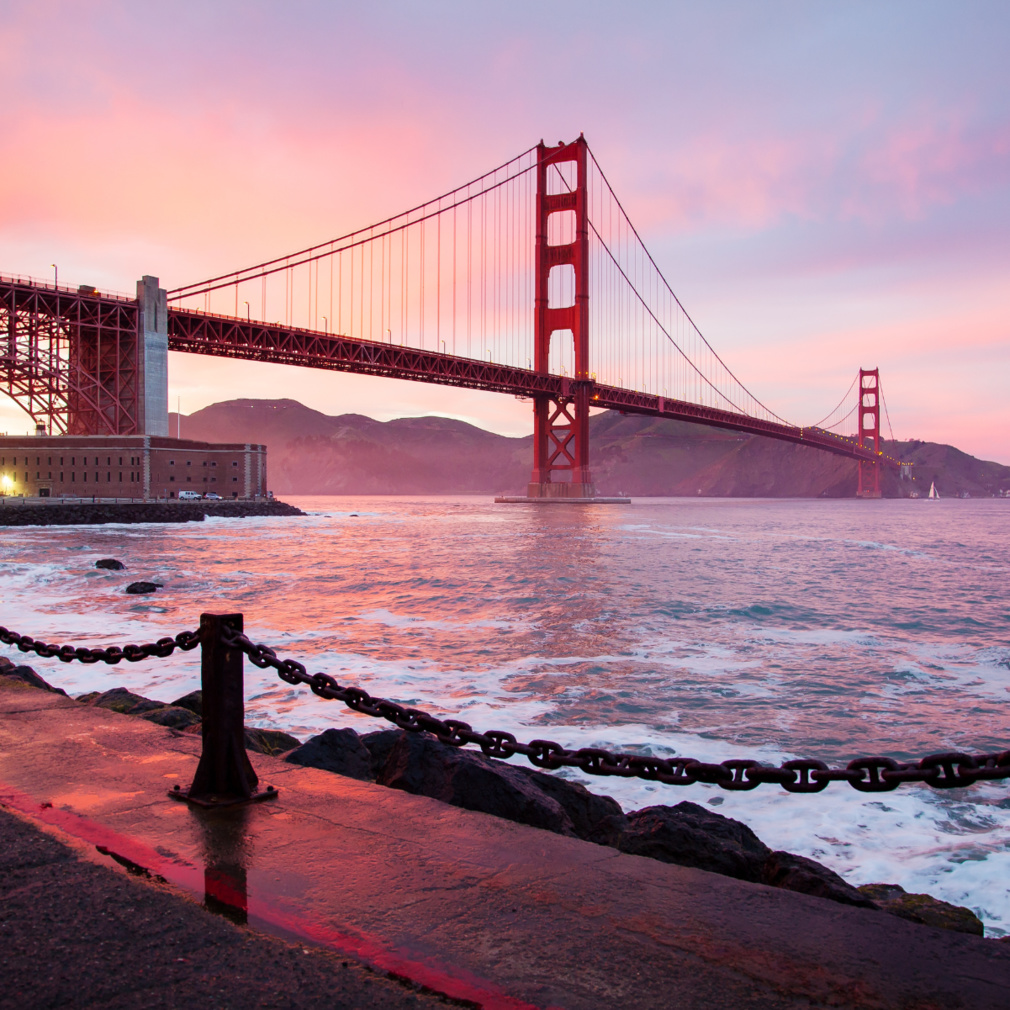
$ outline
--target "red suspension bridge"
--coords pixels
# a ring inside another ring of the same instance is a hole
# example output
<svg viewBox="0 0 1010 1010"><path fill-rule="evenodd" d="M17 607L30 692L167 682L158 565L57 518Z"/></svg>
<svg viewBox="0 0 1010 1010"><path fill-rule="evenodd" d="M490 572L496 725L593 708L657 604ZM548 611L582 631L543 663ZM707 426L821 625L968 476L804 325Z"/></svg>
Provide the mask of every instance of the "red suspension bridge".
<svg viewBox="0 0 1010 1010"><path fill-rule="evenodd" d="M898 465L881 451L881 392L877 370L861 370L838 407L816 425L796 426L777 416L746 389L702 335L647 250L582 136L575 143L541 144L457 189L374 225L276 259L165 292L151 276L139 281L136 299L0 276L0 382L4 391L52 435L167 435L167 350L359 373L511 394L533 400L534 451L529 497L593 498L588 419L596 407L676 419L790 441L859 460L859 495L879 496L881 465Z"/></svg>

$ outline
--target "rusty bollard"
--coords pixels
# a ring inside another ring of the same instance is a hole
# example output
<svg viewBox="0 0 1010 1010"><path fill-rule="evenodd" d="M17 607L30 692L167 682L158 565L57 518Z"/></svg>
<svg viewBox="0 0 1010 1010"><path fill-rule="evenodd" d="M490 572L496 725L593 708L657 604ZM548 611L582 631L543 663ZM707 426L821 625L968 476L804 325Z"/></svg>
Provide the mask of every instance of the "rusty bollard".
<svg viewBox="0 0 1010 1010"><path fill-rule="evenodd" d="M245 748L244 715L243 652L239 647L226 644L222 633L226 628L234 632L243 632L243 614L205 614L200 618L202 701L202 755L191 786L186 790L177 785L168 795L202 807L233 806L277 797L273 786L262 792L257 791L259 781Z"/></svg>

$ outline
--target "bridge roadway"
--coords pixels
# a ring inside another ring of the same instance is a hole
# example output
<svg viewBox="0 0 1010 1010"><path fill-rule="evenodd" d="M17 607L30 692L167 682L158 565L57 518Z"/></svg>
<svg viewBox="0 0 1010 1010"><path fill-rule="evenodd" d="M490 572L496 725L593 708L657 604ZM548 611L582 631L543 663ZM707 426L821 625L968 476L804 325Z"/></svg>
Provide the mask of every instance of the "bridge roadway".
<svg viewBox="0 0 1010 1010"><path fill-rule="evenodd" d="M168 349L174 351L356 373L530 397L543 393L555 398L571 395L579 384L575 379L492 362L398 345L169 306L168 311ZM856 441L816 427L800 427L675 399L590 381L591 406L717 427L809 446L855 460L874 461L896 467L898 461L859 445ZM86 287L75 290L24 279L0 278L0 307L8 311L13 336L17 310L41 318L62 319L64 331L87 327L122 333L136 328L137 301L127 297L108 294ZM12 346L0 346L0 385L13 395L35 382L52 391L56 380L49 359L33 364Z"/></svg>
<svg viewBox="0 0 1010 1010"><path fill-rule="evenodd" d="M169 350L365 374L531 397L541 393L556 398L571 395L578 383L572 378L438 352L202 312L169 307L168 336ZM629 413L655 416L733 430L806 445L849 458L897 465L897 461L859 445L853 441L816 427L797 427L684 401L597 383L590 381L591 406Z"/></svg>

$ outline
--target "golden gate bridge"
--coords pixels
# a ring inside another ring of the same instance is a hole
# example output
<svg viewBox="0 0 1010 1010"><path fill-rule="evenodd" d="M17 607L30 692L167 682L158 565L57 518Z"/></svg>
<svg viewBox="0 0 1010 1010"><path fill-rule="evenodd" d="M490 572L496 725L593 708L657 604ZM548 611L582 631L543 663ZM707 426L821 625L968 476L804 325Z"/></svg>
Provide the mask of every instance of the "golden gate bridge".
<svg viewBox="0 0 1010 1010"><path fill-rule="evenodd" d="M533 401L534 443L528 498L594 498L587 420L595 408L663 417L772 437L859 460L859 496L880 496L880 466L899 466L881 447L882 390L877 369L861 369L839 405L816 425L797 426L776 415L746 388L702 335L645 246L582 135L572 143L539 144L463 186L363 229L253 266L166 291L153 276L138 282L137 299L14 277L0 277L0 385L50 435L168 435L167 350L334 370L510 394Z"/></svg>

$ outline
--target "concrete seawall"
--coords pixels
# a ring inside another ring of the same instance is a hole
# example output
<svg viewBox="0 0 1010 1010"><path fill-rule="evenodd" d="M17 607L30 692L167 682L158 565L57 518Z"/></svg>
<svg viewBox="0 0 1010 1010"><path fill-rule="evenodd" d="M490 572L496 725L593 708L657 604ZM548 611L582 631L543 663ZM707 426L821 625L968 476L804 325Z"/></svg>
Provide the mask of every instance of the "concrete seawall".
<svg viewBox="0 0 1010 1010"><path fill-rule="evenodd" d="M9 499L0 499L0 526L26 526L128 523L168 523L201 522L208 516L235 518L254 516L298 516L306 514L289 504L274 500L259 501L235 500L181 502L177 501L133 502L35 500Z"/></svg>
<svg viewBox="0 0 1010 1010"><path fill-rule="evenodd" d="M171 786L191 782L201 745L196 737L14 683L0 684L0 804L75 841L96 860L156 876L210 904L214 894L240 905L250 925L339 953L487 1010L530 1008L670 1010L821 1007L1004 1010L1010 985L1010 944L909 923L889 915L637 856L326 772L254 754L261 782L279 788L278 799L229 813L197 811L166 797Z"/></svg>

